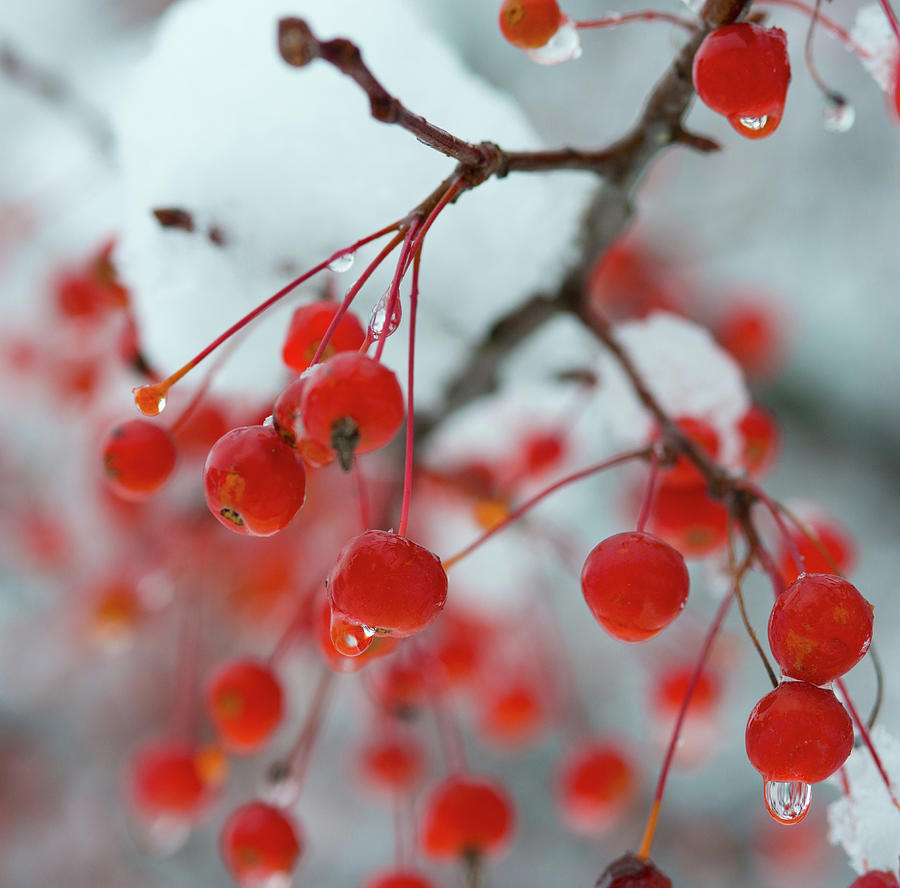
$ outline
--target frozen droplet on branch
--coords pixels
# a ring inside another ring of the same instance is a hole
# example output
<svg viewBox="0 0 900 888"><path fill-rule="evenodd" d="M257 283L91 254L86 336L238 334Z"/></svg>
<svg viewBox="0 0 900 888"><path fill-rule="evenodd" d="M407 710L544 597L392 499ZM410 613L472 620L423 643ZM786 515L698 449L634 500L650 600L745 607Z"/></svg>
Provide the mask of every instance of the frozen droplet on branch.
<svg viewBox="0 0 900 888"><path fill-rule="evenodd" d="M559 64L579 58L582 53L582 49L580 35L574 22L566 16L557 31L545 45L536 49L526 50L526 55L536 63L549 66Z"/></svg>
<svg viewBox="0 0 900 888"><path fill-rule="evenodd" d="M855 107L847 101L828 101L823 110L823 124L826 131L834 133L845 133L851 129L855 121Z"/></svg>
<svg viewBox="0 0 900 888"><path fill-rule="evenodd" d="M764 786L764 794L766 807L771 816L778 821L785 824L795 824L800 822L809 811L811 803L811 785L804 782L798 781L774 781L766 780Z"/></svg>
<svg viewBox="0 0 900 888"><path fill-rule="evenodd" d="M328 267L332 272L339 273L343 273L351 269L354 263L355 255L352 251L340 255L329 263Z"/></svg>
<svg viewBox="0 0 900 888"><path fill-rule="evenodd" d="M368 327L369 338L376 341L384 337L392 335L399 326L402 318L402 311L399 297L395 302L390 321L387 321L388 305L390 300L389 293L385 293L378 302L372 314Z"/></svg>
<svg viewBox="0 0 900 888"><path fill-rule="evenodd" d="M300 795L300 785L288 761L275 761L267 768L260 781L259 792L260 798L267 803L280 808L288 808L294 805Z"/></svg>

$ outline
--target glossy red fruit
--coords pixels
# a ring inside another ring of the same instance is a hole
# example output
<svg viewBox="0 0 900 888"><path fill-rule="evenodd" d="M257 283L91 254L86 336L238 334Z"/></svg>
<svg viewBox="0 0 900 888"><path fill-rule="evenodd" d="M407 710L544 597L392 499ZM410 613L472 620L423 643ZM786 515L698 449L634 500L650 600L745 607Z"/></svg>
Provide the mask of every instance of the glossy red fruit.
<svg viewBox="0 0 900 888"><path fill-rule="evenodd" d="M831 518L820 516L806 518L801 514L801 518L814 539L811 539L798 529L791 529L791 537L802 559L802 568L809 573L835 574L848 574L856 564L856 549L854 541L850 533ZM793 582L798 576L800 571L795 561L792 549L785 545L780 554L779 567L787 583Z"/></svg>
<svg viewBox="0 0 900 888"><path fill-rule="evenodd" d="M412 718L426 704L428 696L428 685L425 672L421 665L412 660L395 657L370 674L369 690L374 702L387 713L399 718Z"/></svg>
<svg viewBox="0 0 900 888"><path fill-rule="evenodd" d="M302 851L303 843L302 836L294 823L280 810L259 801L246 804L233 811L223 826L220 841L221 853L226 866L238 884L246 887L268 884L267 880L277 876L288 877L295 868Z"/></svg>
<svg viewBox="0 0 900 888"><path fill-rule="evenodd" d="M449 777L433 791L425 802L423 833L423 849L428 856L437 859L457 858L469 855L493 854L502 851L508 842L513 829L513 810L511 802L503 789L495 783L466 775Z"/></svg>
<svg viewBox="0 0 900 888"><path fill-rule="evenodd" d="M297 308L292 317L286 338L282 350L282 358L285 364L296 372L301 373L309 367L323 337L339 308L338 304L330 302L317 302ZM338 352L357 351L362 345L365 339L365 332L354 314L347 312L342 317L334 331L322 355L323 361Z"/></svg>
<svg viewBox="0 0 900 888"><path fill-rule="evenodd" d="M433 553L404 537L389 532L370 530L352 539L342 550L327 580L328 593L334 611L351 622L400 637L412 635L422 630L439 614L445 603L447 592L447 576L439 559Z"/></svg>
<svg viewBox="0 0 900 888"><path fill-rule="evenodd" d="M118 425L109 432L103 446L103 461L106 480L113 491L120 497L133 501L143 500L153 495L170 477L176 463L176 449L171 434L164 426L142 419L134 419Z"/></svg>
<svg viewBox="0 0 900 888"><path fill-rule="evenodd" d="M246 754L254 752L267 742L281 722L283 715L283 693L279 682L270 668L262 663L245 659L227 663L217 671L210 685L207 698L209 713L226 746L233 751Z"/></svg>
<svg viewBox="0 0 900 888"><path fill-rule="evenodd" d="M292 382L280 393L273 406L273 419L275 427L287 444L296 449L306 464L314 468L320 468L330 464L336 457L335 451L329 446L318 443L307 436L302 421L301 405L307 382L307 377L301 377Z"/></svg>
<svg viewBox="0 0 900 888"><path fill-rule="evenodd" d="M846 673L865 655L871 643L873 628L873 607L850 582L840 577L826 574L803 574L778 597L771 612L768 628L770 649L785 675L817 685L823 685Z"/></svg>
<svg viewBox="0 0 900 888"><path fill-rule="evenodd" d="M398 870L376 875L364 883L364 888L436 888L435 884L424 876L410 870Z"/></svg>
<svg viewBox="0 0 900 888"><path fill-rule="evenodd" d="M690 486L680 486L663 483L657 488L651 508L649 524L654 533L673 546L686 557L705 557L719 550L727 542L728 512L723 505L709 496L704 485Z"/></svg>
<svg viewBox="0 0 900 888"><path fill-rule="evenodd" d="M900 884L893 873L881 871L872 871L861 876L852 883L848 888L900 888Z"/></svg>
<svg viewBox="0 0 900 888"><path fill-rule="evenodd" d="M363 354L354 352L339 354L313 368L309 373L301 404L301 413L306 437L336 452L343 468L351 467L354 454L372 451L388 443L395 435L404 419L404 404L403 395L395 374L381 363Z"/></svg>
<svg viewBox="0 0 900 888"><path fill-rule="evenodd" d="M421 746L410 736L397 733L377 737L371 741L361 750L359 762L364 777L373 788L393 794L408 793L418 784L424 775L425 759Z"/></svg>
<svg viewBox="0 0 900 888"><path fill-rule="evenodd" d="M198 765L197 751L187 745L173 741L162 741L142 747L133 757L129 766L129 790L135 809L140 815L150 819L161 817L176 819L194 819L201 813L210 800L208 787L202 778Z"/></svg>
<svg viewBox="0 0 900 888"><path fill-rule="evenodd" d="M698 96L712 110L725 116L740 135L755 139L765 137L775 131L782 117L791 75L785 31L743 22L719 27L704 39L695 56L693 66L693 80Z"/></svg>
<svg viewBox="0 0 900 888"><path fill-rule="evenodd" d="M306 482L303 462L272 427L250 426L232 430L218 440L209 453L203 472L204 491L209 508L223 525L238 533L255 536L269 536L284 528L304 503Z"/></svg>
<svg viewBox="0 0 900 888"><path fill-rule="evenodd" d="M853 748L853 729L849 714L831 691L803 682L788 680L766 695L756 704L748 720L745 735L746 750L751 763L768 781L816 783L826 779L843 765Z"/></svg>
<svg viewBox="0 0 900 888"><path fill-rule="evenodd" d="M690 666L678 666L668 670L660 676L653 689L653 702L661 714L675 714L680 710L693 677L694 667ZM721 689L718 680L710 671L705 670L700 673L688 706L688 716L695 715L699 716L708 714L715 709L721 695Z"/></svg>
<svg viewBox="0 0 900 888"><path fill-rule="evenodd" d="M534 740L545 726L549 714L539 686L533 679L523 675L510 680L498 681L487 687L480 703L479 726L484 735L496 746L518 749Z"/></svg>
<svg viewBox="0 0 900 888"><path fill-rule="evenodd" d="M746 375L757 380L766 379L772 375L780 363L782 347L781 334L778 320L770 308L761 302L748 301L732 302L717 324L715 332L718 341L738 363Z"/></svg>
<svg viewBox="0 0 900 888"><path fill-rule="evenodd" d="M558 30L563 21L563 15L556 0L504 0L499 13L499 27L505 39L514 46L523 49L536 49L546 45Z"/></svg>
<svg viewBox="0 0 900 888"><path fill-rule="evenodd" d="M748 474L754 477L758 477L766 473L772 466L776 458L779 445L779 429L774 419L762 406L754 404L738 423L738 431L742 440L742 454L741 461Z"/></svg>
<svg viewBox="0 0 900 888"><path fill-rule="evenodd" d="M634 798L637 788L637 777L633 762L617 744L592 740L581 745L566 758L558 779L558 802L563 818L573 831L588 836L600 836L614 826Z"/></svg>
<svg viewBox="0 0 900 888"><path fill-rule="evenodd" d="M581 575L582 590L590 610L604 629L615 638L628 642L637 642L651 638L671 623L683 609L689 593L689 577L682 555L662 540L647 533L632 531L611 536L596 546L587 557Z"/></svg>
<svg viewBox="0 0 900 888"><path fill-rule="evenodd" d="M651 860L642 860L632 853L628 853L611 864L607 868L597 881L595 888L672 888L672 881L658 870Z"/></svg>

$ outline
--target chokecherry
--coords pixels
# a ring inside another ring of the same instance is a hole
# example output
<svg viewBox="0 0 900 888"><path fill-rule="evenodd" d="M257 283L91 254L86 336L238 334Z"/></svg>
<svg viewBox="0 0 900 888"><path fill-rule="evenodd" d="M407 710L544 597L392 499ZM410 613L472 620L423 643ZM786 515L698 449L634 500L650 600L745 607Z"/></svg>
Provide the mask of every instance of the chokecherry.
<svg viewBox="0 0 900 888"><path fill-rule="evenodd" d="M739 22L715 29L703 40L694 58L693 80L698 96L708 107L727 118L736 131L748 138L757 139L772 135L782 118L791 73L784 30L743 22Z"/></svg>
<svg viewBox="0 0 900 888"><path fill-rule="evenodd" d="M144 419L133 419L125 422L113 428L106 437L103 448L103 461L106 479L113 491L123 498L134 501L144 500L154 494L170 477L176 463L176 448L170 432L162 426Z"/></svg>
<svg viewBox="0 0 900 888"><path fill-rule="evenodd" d="M499 27L505 39L514 46L524 50L537 49L546 45L559 29L564 17L556 0L504 0L499 13Z"/></svg>
<svg viewBox="0 0 900 888"><path fill-rule="evenodd" d="M811 537L797 529L790 530L794 546L784 546L780 554L779 564L781 572L787 583L794 582L801 570L811 573L829 574L838 572L844 575L852 570L856 561L856 546L850 533L831 518L820 515L816 515L805 519L804 523L810 531ZM793 557L794 547L798 551L803 563L798 565Z"/></svg>
<svg viewBox="0 0 900 888"><path fill-rule="evenodd" d="M410 792L421 779L424 773L425 760L421 746L409 735L399 733L387 734L376 737L361 750L359 762L362 773L368 783L376 789L386 791L392 795Z"/></svg>
<svg viewBox="0 0 900 888"><path fill-rule="evenodd" d="M745 736L746 750L751 763L767 781L782 783L800 782L810 784L824 780L840 768L853 749L853 730L850 716L831 691L800 681L785 681L756 704L748 720Z"/></svg>
<svg viewBox="0 0 900 888"><path fill-rule="evenodd" d="M671 485L664 482L658 486L651 508L650 526L655 533L672 545L687 557L704 557L718 550L727 541L728 511L720 502L711 498L704 485L688 486Z"/></svg>
<svg viewBox="0 0 900 888"><path fill-rule="evenodd" d="M637 778L633 762L616 743L591 740L573 751L565 760L558 779L558 802L563 818L573 831L586 836L600 836L614 825L633 798L637 788Z"/></svg>
<svg viewBox="0 0 900 888"><path fill-rule="evenodd" d="M238 884L249 888L270 883L273 877L288 877L295 868L303 847L303 839L296 825L280 810L262 802L254 801L241 806L231 813L223 827L220 839L221 853L226 866Z"/></svg>
<svg viewBox="0 0 900 888"><path fill-rule="evenodd" d="M777 599L771 612L768 628L770 649L785 675L817 685L823 685L849 671L865 654L872 640L873 624L873 607L852 584L840 577L826 574L802 574Z"/></svg>
<svg viewBox="0 0 900 888"><path fill-rule="evenodd" d="M597 882L595 888L672 888L672 881L658 870L650 859L642 859L631 853L627 853L609 865Z"/></svg>
<svg viewBox="0 0 900 888"><path fill-rule="evenodd" d="M742 440L742 463L749 475L757 477L767 472L774 462L777 455L779 440L779 430L774 418L758 404L754 404L740 420L737 428Z"/></svg>
<svg viewBox="0 0 900 888"><path fill-rule="evenodd" d="M329 446L315 441L306 436L302 421L301 404L307 381L307 377L300 377L291 383L280 393L273 406L273 419L275 427L286 443L295 448L308 466L315 468L320 468L330 464L336 457L335 451Z"/></svg>
<svg viewBox="0 0 900 888"><path fill-rule="evenodd" d="M861 876L852 883L848 888L900 888L900 883L893 873L882 871L870 871Z"/></svg>
<svg viewBox="0 0 900 888"><path fill-rule="evenodd" d="M403 395L395 374L379 362L361 353L341 353L316 366L309 372L300 407L306 437L336 452L343 469L351 468L354 454L372 451L388 443L398 430L404 419L404 404Z"/></svg>
<svg viewBox="0 0 900 888"><path fill-rule="evenodd" d="M207 700L210 716L227 747L238 753L252 753L264 745L283 719L283 693L279 682L269 667L256 661L244 659L227 663L216 672L209 689Z"/></svg>
<svg viewBox="0 0 900 888"><path fill-rule="evenodd" d="M602 541L588 555L581 574L583 595L593 615L609 634L622 641L637 642L651 638L671 623L683 609L689 593L689 577L682 555L662 540L648 533L632 531L614 535Z"/></svg>
<svg viewBox="0 0 900 888"><path fill-rule="evenodd" d="M161 741L142 747L132 758L129 768L129 789L136 811L148 820L162 817L179 820L193 820L203 811L210 799L208 784L204 781L198 765L198 754L196 750L182 743L174 741Z"/></svg>
<svg viewBox="0 0 900 888"><path fill-rule="evenodd" d="M426 854L434 859L446 859L477 855L497 853L503 850L513 831L513 807L505 791L495 783L468 775L450 776L434 790L424 804L423 846Z"/></svg>
<svg viewBox="0 0 900 888"><path fill-rule="evenodd" d="M410 870L396 870L375 876L364 884L364 888L435 888L434 883L422 875Z"/></svg>
<svg viewBox="0 0 900 888"><path fill-rule="evenodd" d="M274 428L262 426L249 426L234 429L219 439L210 451L203 472L204 489L208 506L222 524L237 533L256 536L269 536L284 528L304 503L306 483L303 461L281 438Z"/></svg>
<svg viewBox="0 0 900 888"><path fill-rule="evenodd" d="M334 614L354 624L401 637L412 635L422 630L439 614L445 603L447 591L447 575L437 556L407 538L389 532L370 530L350 540L343 548L327 579L328 591Z"/></svg>
<svg viewBox="0 0 900 888"><path fill-rule="evenodd" d="M323 301L301 306L293 314L282 350L282 358L285 364L296 372L301 373L310 366L323 337L339 308L339 304ZM356 351L362 346L365 339L365 332L356 316L348 312L341 317L321 358L326 359L337 352Z"/></svg>

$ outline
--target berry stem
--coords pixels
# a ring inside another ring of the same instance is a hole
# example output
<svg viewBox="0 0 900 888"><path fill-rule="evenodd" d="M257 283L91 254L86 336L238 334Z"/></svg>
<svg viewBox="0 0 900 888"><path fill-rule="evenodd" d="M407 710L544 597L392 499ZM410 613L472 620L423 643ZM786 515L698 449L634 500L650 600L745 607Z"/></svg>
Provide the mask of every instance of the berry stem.
<svg viewBox="0 0 900 888"><path fill-rule="evenodd" d="M708 630L678 714L664 759L638 855L641 860L648 860L668 776L688 709L694 692L712 647L713 642L721 627L735 597L743 577L750 565L751 555L748 555L734 576L731 590L723 599Z"/></svg>
<svg viewBox="0 0 900 888"><path fill-rule="evenodd" d="M664 12L652 10L646 10L624 14L611 14L601 18L575 22L575 27L580 30L609 28L633 22L644 21L661 21L676 25L692 32L697 29L697 23L688 19Z"/></svg>
<svg viewBox="0 0 900 888"><path fill-rule="evenodd" d="M890 0L880 0L880 3L894 33L899 43L900 41L900 22L889 1Z"/></svg>
<svg viewBox="0 0 900 888"><path fill-rule="evenodd" d="M655 491L655 487L658 474L659 462L660 454L657 448L654 447L650 455L648 480L643 501L637 522L636 528L637 532L643 532L647 521L649 517Z"/></svg>
<svg viewBox="0 0 900 888"><path fill-rule="evenodd" d="M151 388L163 399L174 384L182 378L194 367L235 334L297 287L326 268L338 258L348 253L354 253L362 247L397 229L400 223L396 222L332 254L326 259L286 285L251 311L219 336L188 362L161 382L145 387L140 387L133 390L140 408L138 394L141 390Z"/></svg>
<svg viewBox="0 0 900 888"><path fill-rule="evenodd" d="M323 667L314 695L297 740L288 757L287 764L289 771L299 786L304 779L315 743L319 735L334 684L334 673L327 667Z"/></svg>
<svg viewBox="0 0 900 888"><path fill-rule="evenodd" d="M765 505L772 516L790 554L798 573L806 573L805 559L800 550L794 537L790 532L781 516L779 505L774 501L757 485L748 483L745 488L756 498Z"/></svg>
<svg viewBox="0 0 900 888"><path fill-rule="evenodd" d="M321 358L341 320L346 313L361 288L373 273L404 238L403 233L398 233L384 247L357 280L345 296L324 334L311 361L310 366L317 364Z"/></svg>
<svg viewBox="0 0 900 888"><path fill-rule="evenodd" d="M816 12L816 7L799 0L757 0L752 6L779 6L796 10L817 18L821 25L844 45L846 49L854 53L858 58L866 60L872 58L872 54L857 42L850 33L836 22L827 16Z"/></svg>
<svg viewBox="0 0 900 888"><path fill-rule="evenodd" d="M847 100L842 94L828 87L822 78L815 63L813 55L813 39L816 26L821 20L821 0L815 0L813 12L806 35L804 47L804 58L809 73L816 86L823 94L827 101L836 107L841 107L847 105Z"/></svg>
<svg viewBox="0 0 900 888"><path fill-rule="evenodd" d="M400 286L409 266L409 258L411 254L411 247L417 231L421 224L418 220L413 220L405 235L400 255L388 294L383 328L380 333L374 356L375 360L380 361L387 340L390 335L390 329L399 298Z"/></svg>
<svg viewBox="0 0 900 888"><path fill-rule="evenodd" d="M601 462L590 465L555 482L529 499L501 521L453 556L443 562L446 570L479 548L489 539L525 514L549 495L562 488L592 475L635 459L649 457L652 451L651 447L643 447L624 452Z"/></svg>
<svg viewBox="0 0 900 888"><path fill-rule="evenodd" d="M421 248L413 260L412 285L410 295L409 338L408 361L406 441L403 493L400 520L398 533L401 537L406 535L410 507L413 466L414 436L414 374L416 321L419 287L419 274L421 258Z"/></svg>
<svg viewBox="0 0 900 888"><path fill-rule="evenodd" d="M839 678L834 681L841 694L865 746L869 752L894 806L900 810L900 805L894 791L890 780L872 740L868 730L861 719L843 680Z"/></svg>

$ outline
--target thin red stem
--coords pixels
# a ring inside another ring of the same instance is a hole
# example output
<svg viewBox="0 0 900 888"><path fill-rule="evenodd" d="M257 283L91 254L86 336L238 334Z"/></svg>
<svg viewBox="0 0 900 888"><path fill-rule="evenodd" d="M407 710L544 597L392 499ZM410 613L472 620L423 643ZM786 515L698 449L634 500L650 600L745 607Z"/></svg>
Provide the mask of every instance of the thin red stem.
<svg viewBox="0 0 900 888"><path fill-rule="evenodd" d="M387 257L403 239L403 234L397 234L379 253L357 280L345 296L324 334L310 363L311 366L318 363L321 359L338 325L350 307L354 299L368 279Z"/></svg>
<svg viewBox="0 0 900 888"><path fill-rule="evenodd" d="M645 526L648 521L655 491L656 481L658 476L659 460L659 451L655 448L651 451L649 473L644 498L637 522L636 529L638 533L643 532Z"/></svg>
<svg viewBox="0 0 900 888"><path fill-rule="evenodd" d="M696 22L665 12L649 10L623 14L612 14L598 19L575 22L575 27L580 30L608 28L639 21L661 21L676 25L692 32L698 27Z"/></svg>
<svg viewBox="0 0 900 888"><path fill-rule="evenodd" d="M816 14L814 6L798 0L755 0L753 7L771 5L789 8L802 12L810 16L816 16L820 24L835 37L843 43L846 48L862 59L872 59L872 54L857 42L853 38L849 32L833 20L820 12Z"/></svg>
<svg viewBox="0 0 900 888"><path fill-rule="evenodd" d="M806 572L806 563L795 538L782 519L778 504L767 495L762 488L754 484L748 484L745 488L763 503L771 514L782 536L798 572Z"/></svg>
<svg viewBox="0 0 900 888"><path fill-rule="evenodd" d="M863 741L867 748L891 799L894 806L900 809L900 805L893 789L891 781L875 748L868 730L859 715L845 684L842 679L837 679L835 683L844 699L845 704Z"/></svg>
<svg viewBox="0 0 900 888"><path fill-rule="evenodd" d="M889 1L890 0L880 0L880 3L894 33L899 43L900 41L900 22Z"/></svg>
<svg viewBox="0 0 900 888"><path fill-rule="evenodd" d="M404 474L404 481L401 514L398 533L401 537L406 535L410 507L413 469L414 434L414 376L416 321L419 287L419 275L421 256L421 251L415 255L413 265L412 286L410 294L409 341L408 358L406 444Z"/></svg>
<svg viewBox="0 0 900 888"><path fill-rule="evenodd" d="M645 458L650 455L650 448L643 447L622 453L601 462L593 464L579 471L566 476L539 492L513 511L502 521L487 531L449 559L444 560L444 568L448 569L480 547L489 539L529 511L549 495L562 488L590 476L637 458Z"/></svg>
<svg viewBox="0 0 900 888"><path fill-rule="evenodd" d="M735 577L731 589L722 601L708 630L678 714L663 762L638 855L642 859L646 860L649 856L668 776L683 726L692 697L704 668L714 641L734 600L738 588L749 561L746 561Z"/></svg>
<svg viewBox="0 0 900 888"><path fill-rule="evenodd" d="M374 356L375 360L380 361L387 340L391 333L391 327L399 299L400 286L409 266L409 258L411 254L411 246L421 222L414 220L406 234L398 261L394 276L388 294L385 316Z"/></svg>

